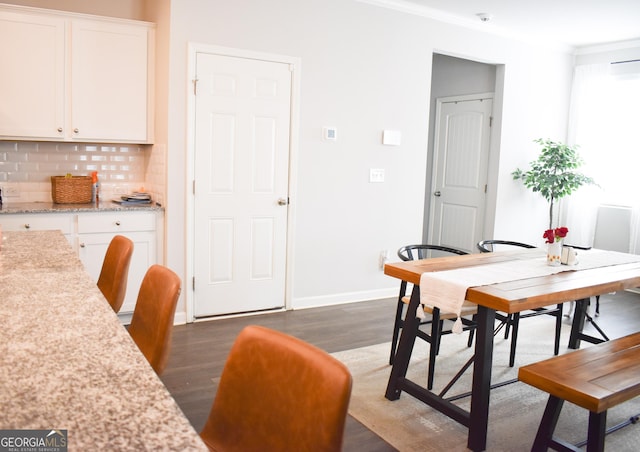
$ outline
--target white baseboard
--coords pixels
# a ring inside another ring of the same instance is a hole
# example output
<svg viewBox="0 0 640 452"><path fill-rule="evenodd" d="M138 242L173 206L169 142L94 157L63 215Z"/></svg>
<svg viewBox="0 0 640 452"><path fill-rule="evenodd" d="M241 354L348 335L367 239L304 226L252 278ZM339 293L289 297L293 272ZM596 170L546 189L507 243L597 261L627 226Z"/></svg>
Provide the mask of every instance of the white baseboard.
<svg viewBox="0 0 640 452"><path fill-rule="evenodd" d="M186 320L186 313L184 312L176 312L174 318L174 325L182 325L187 323Z"/></svg>
<svg viewBox="0 0 640 452"><path fill-rule="evenodd" d="M180 312L176 311L174 318L174 325L179 325L186 324L186 312ZM120 321L123 325L128 325L131 323L131 319L133 314L132 312L128 312L124 313L118 313L118 317Z"/></svg>
<svg viewBox="0 0 640 452"><path fill-rule="evenodd" d="M291 309L301 309L335 305L353 302L372 300L387 298L397 297L398 293L398 287L366 291L354 292L311 297L293 298Z"/></svg>
<svg viewBox="0 0 640 452"><path fill-rule="evenodd" d="M128 325L131 323L131 319L133 314L132 312L121 312L117 314L120 321L123 325Z"/></svg>

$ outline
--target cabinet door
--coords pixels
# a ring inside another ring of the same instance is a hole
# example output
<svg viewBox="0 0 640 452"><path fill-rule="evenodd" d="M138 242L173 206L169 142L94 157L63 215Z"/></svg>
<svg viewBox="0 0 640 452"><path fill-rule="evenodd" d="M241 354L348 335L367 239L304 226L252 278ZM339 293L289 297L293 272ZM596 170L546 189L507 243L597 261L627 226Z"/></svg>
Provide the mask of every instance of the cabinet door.
<svg viewBox="0 0 640 452"><path fill-rule="evenodd" d="M40 15L23 14L4 11L0 13L0 101L0 135L18 139L23 138L61 140L64 136L65 70L65 21L59 18Z"/></svg>
<svg viewBox="0 0 640 452"><path fill-rule="evenodd" d="M0 225L3 231L30 231L53 230L60 230L65 236L71 245L74 246L74 215L70 214L2 214L0 217Z"/></svg>
<svg viewBox="0 0 640 452"><path fill-rule="evenodd" d="M131 232L121 234L134 241L134 248L130 265L125 300L120 312L124 314L133 312L142 280L149 267L156 262L156 232ZM97 234L78 234L79 256L85 268L96 283L99 276L106 251L114 235L109 233L101 233Z"/></svg>
<svg viewBox="0 0 640 452"><path fill-rule="evenodd" d="M74 20L72 24L71 43L71 126L73 139L77 140L130 142L143 143L149 141L148 130L149 119L148 114L149 93L148 88L148 70L149 28L144 26L85 20Z"/></svg>

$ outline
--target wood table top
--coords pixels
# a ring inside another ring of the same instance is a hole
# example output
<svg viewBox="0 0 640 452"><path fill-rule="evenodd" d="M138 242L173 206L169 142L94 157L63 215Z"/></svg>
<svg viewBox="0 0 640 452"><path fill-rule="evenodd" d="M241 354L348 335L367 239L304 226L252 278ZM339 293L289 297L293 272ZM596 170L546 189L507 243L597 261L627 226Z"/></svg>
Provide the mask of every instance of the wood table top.
<svg viewBox="0 0 640 452"><path fill-rule="evenodd" d="M640 286L640 262L635 262L574 271L568 266L568 270L557 274L469 288L466 295L468 301L500 311L510 313L579 299ZM546 256L544 249L537 248L510 251L450 256L385 264L386 275L419 285L422 273L457 269L466 267L512 261L523 259L536 259Z"/></svg>

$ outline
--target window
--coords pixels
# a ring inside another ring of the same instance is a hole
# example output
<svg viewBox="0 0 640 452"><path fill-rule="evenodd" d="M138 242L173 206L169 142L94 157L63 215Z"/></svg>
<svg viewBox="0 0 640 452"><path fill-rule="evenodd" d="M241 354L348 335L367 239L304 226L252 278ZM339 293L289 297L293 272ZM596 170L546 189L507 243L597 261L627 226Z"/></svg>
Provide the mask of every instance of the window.
<svg viewBox="0 0 640 452"><path fill-rule="evenodd" d="M579 100L582 108L578 115L576 126L575 143L579 145L579 153L586 162L582 172L594 178L601 188L599 203L631 206L640 202L638 195L640 185L637 181L640 168L640 73L630 74L618 74L613 65L608 74L590 81L589 88L584 94L587 98Z"/></svg>
<svg viewBox="0 0 640 452"><path fill-rule="evenodd" d="M629 252L640 251L640 222L640 184L638 174L640 167L640 62L615 64L576 66L569 122L569 143L578 145L578 151L586 164L579 170L594 179L600 187L583 187L569 198L564 208L565 221L571 231L573 244L593 246L596 232L597 209L602 205L625 206L633 208L631 224L617 226L630 236Z"/></svg>

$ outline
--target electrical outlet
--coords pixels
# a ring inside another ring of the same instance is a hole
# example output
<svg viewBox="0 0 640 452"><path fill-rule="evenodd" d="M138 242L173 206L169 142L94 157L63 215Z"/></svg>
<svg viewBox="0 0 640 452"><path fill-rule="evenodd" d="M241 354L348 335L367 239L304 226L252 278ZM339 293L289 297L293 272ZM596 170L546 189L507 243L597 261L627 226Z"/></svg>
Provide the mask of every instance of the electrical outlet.
<svg viewBox="0 0 640 452"><path fill-rule="evenodd" d="M380 252L379 259L379 268L380 270L384 270L384 267L389 258L389 255L387 250L383 250Z"/></svg>
<svg viewBox="0 0 640 452"><path fill-rule="evenodd" d="M6 184L1 187L2 189L2 196L7 198L12 197L19 197L19 191L17 185L13 184Z"/></svg>

